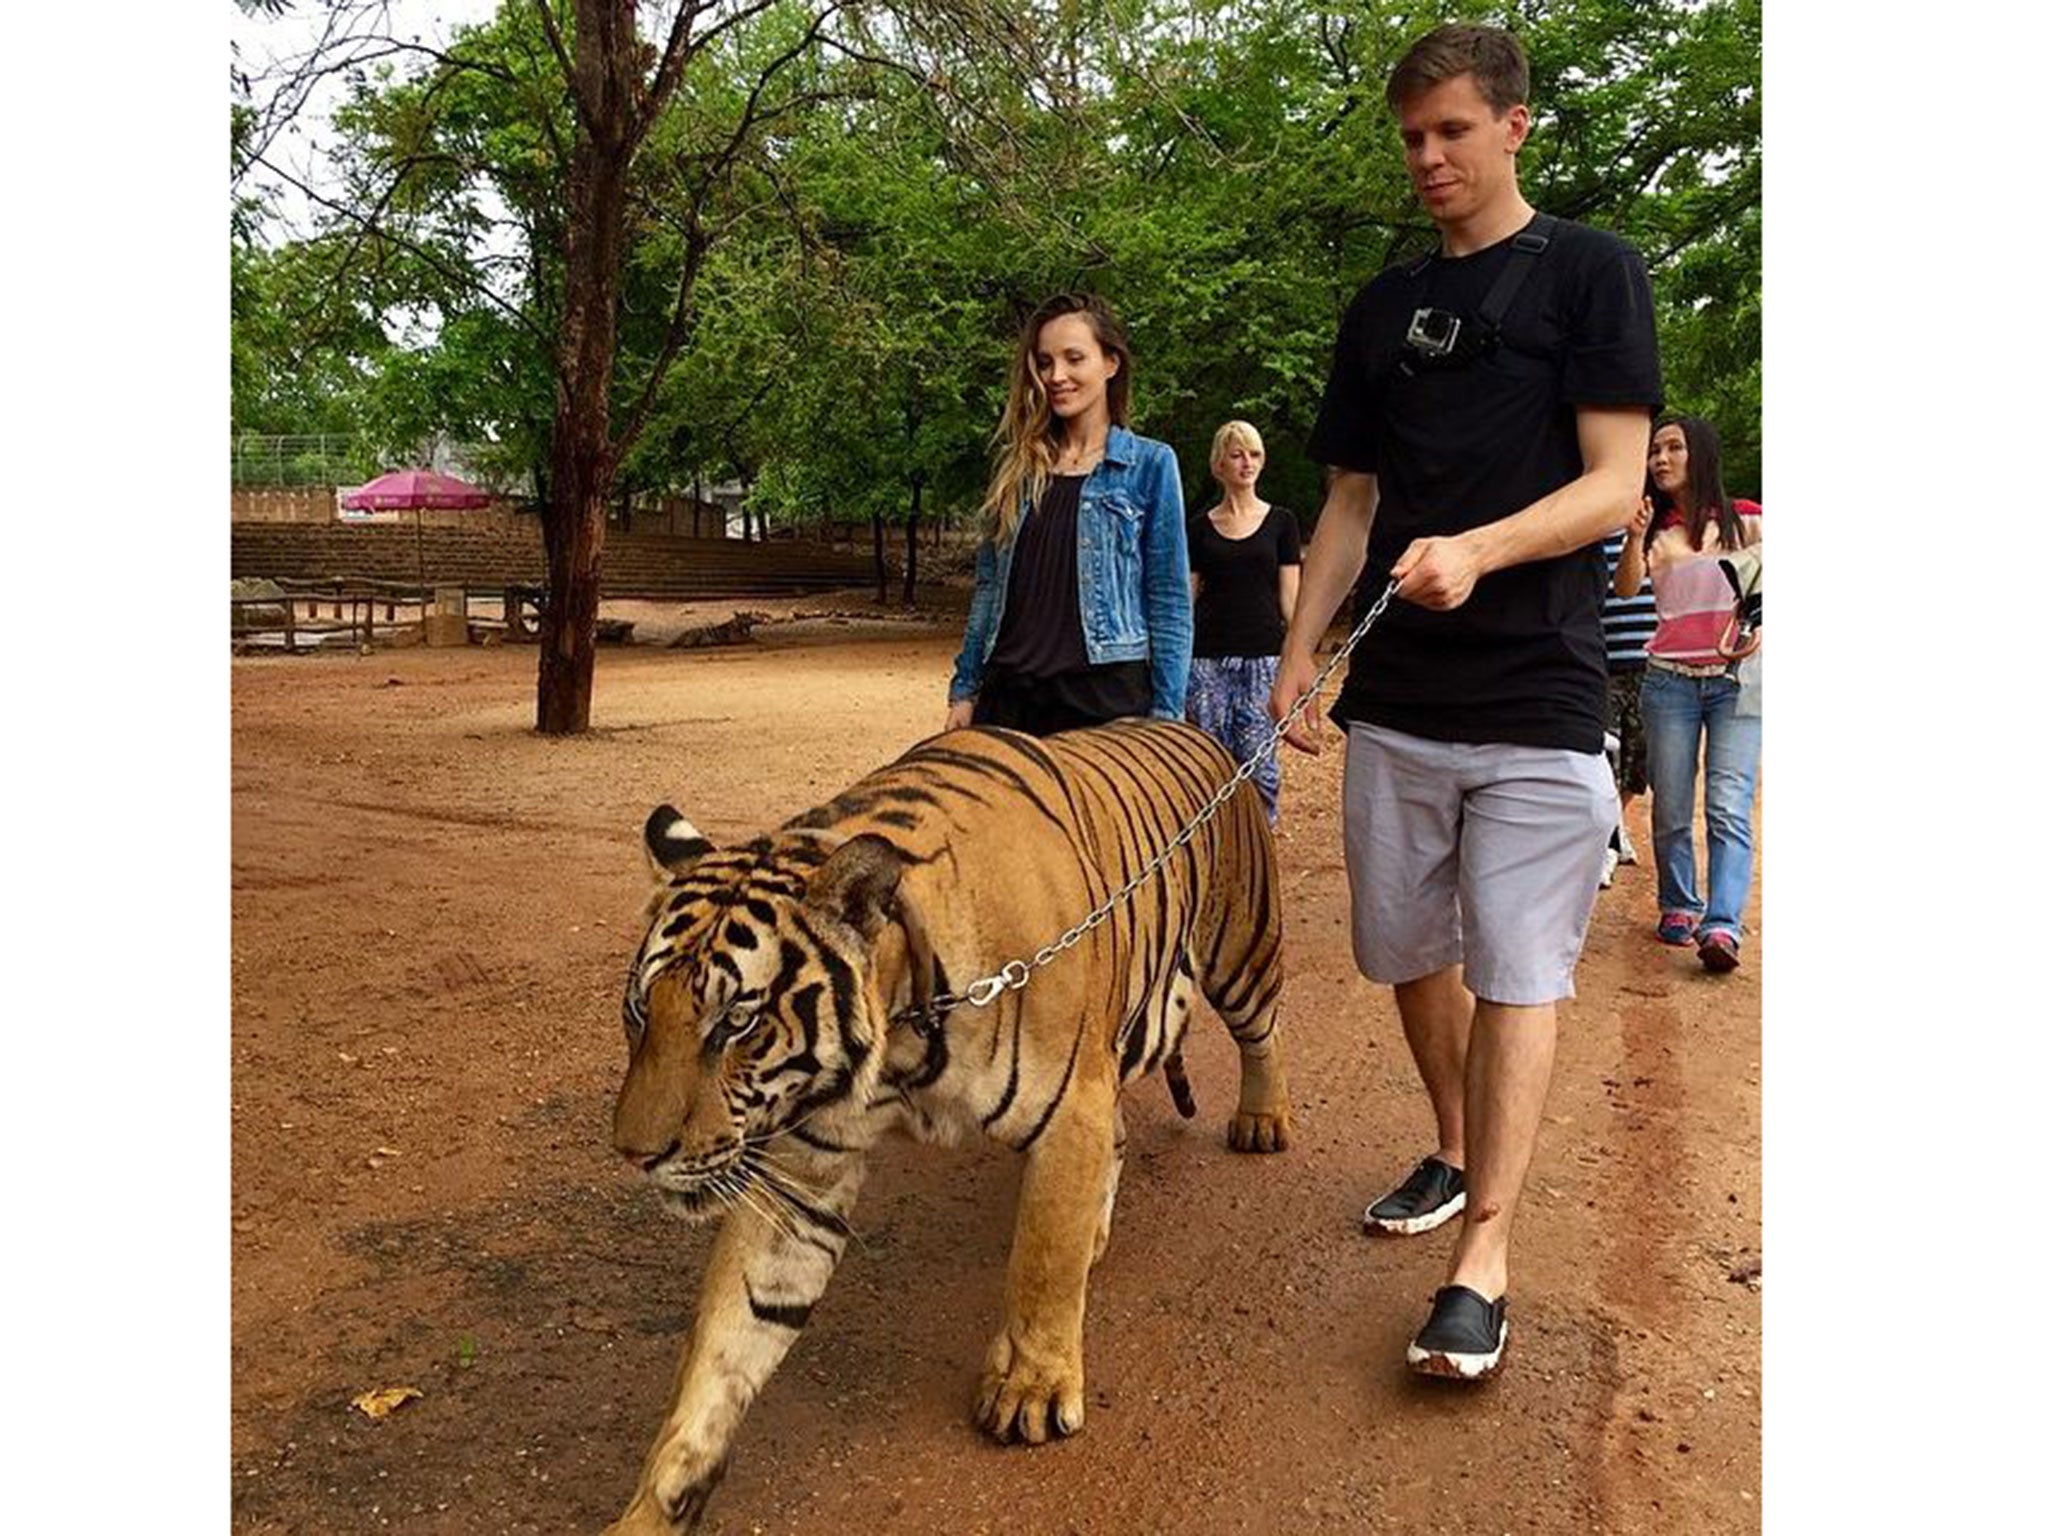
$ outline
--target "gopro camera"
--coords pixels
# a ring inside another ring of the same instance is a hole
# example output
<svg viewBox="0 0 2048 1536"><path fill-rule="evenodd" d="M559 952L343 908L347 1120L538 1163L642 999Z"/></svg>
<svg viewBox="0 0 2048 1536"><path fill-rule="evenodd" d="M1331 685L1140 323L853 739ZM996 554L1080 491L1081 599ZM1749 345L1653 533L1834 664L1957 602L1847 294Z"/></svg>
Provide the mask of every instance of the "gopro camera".
<svg viewBox="0 0 2048 1536"><path fill-rule="evenodd" d="M1438 360L1450 357L1456 349L1462 326L1461 318L1451 311L1423 306L1414 312L1406 334L1405 343L1408 349L1424 358Z"/></svg>

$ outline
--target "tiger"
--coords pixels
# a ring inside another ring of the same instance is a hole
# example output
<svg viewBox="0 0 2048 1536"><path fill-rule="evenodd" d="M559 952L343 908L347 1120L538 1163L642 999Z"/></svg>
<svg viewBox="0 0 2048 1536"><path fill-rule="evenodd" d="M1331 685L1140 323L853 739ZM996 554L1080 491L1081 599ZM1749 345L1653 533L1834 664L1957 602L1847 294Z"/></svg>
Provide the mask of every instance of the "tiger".
<svg viewBox="0 0 2048 1536"><path fill-rule="evenodd" d="M656 885L622 1005L630 1059L613 1111L613 1144L685 1219L722 1218L662 1424L612 1536L692 1531L725 1469L740 1420L811 1315L844 1250L869 1148L889 1131L944 1144L976 1132L1024 1156L1002 1311L974 1396L973 1420L997 1441L1037 1444L1081 1430L1085 1411L1082 1336L1088 1274L1107 1246L1127 1135L1119 1100L1125 1085L1162 1066L1179 1113L1196 1113L1179 1054L1197 989L1238 1045L1240 1088L1226 1141L1242 1152L1284 1151L1293 1133L1278 1021L1282 928L1274 839L1257 795L1233 792L1156 873L1089 927L1083 921L1125 889L1232 777L1235 765L1208 734L1179 722L1131 720L1045 738L972 726L935 736L773 833L718 850L673 806L657 807L643 828ZM990 979L1049 949L1046 961L989 997Z"/></svg>

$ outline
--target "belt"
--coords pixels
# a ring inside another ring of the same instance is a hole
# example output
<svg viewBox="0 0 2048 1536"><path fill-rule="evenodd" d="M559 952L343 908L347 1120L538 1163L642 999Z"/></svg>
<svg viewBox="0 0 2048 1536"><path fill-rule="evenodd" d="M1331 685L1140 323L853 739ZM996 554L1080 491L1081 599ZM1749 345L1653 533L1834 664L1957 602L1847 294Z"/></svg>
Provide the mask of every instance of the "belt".
<svg viewBox="0 0 2048 1536"><path fill-rule="evenodd" d="M1725 661L1708 664L1693 664L1651 656L1647 662L1647 667L1668 672L1685 677L1699 679L1729 677L1733 675L1733 664Z"/></svg>

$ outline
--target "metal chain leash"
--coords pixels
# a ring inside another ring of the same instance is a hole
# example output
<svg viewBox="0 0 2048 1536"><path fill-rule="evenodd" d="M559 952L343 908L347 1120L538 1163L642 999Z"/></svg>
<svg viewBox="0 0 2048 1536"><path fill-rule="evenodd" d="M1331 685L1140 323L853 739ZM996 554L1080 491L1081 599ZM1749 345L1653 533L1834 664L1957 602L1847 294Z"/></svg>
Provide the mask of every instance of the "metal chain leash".
<svg viewBox="0 0 2048 1536"><path fill-rule="evenodd" d="M1029 961L1012 959L992 974L971 983L960 993L940 993L920 1008L898 1015L924 1032L935 1028L942 1017L963 1003L984 1008L1005 991L1024 988L1033 973L1073 947L1149 881L1197 833L1276 750L1281 739L1390 604L1398 584L1392 581L1258 748L1164 848L1104 902L1056 940L1040 948Z"/></svg>

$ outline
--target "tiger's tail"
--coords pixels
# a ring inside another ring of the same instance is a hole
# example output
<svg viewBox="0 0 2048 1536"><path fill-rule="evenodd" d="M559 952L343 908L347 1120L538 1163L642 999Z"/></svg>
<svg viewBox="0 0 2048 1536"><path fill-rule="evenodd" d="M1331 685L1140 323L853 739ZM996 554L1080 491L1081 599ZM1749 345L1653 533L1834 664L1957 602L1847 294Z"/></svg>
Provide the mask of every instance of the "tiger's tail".
<svg viewBox="0 0 2048 1536"><path fill-rule="evenodd" d="M1183 1118L1193 1119L1197 1112L1196 1104L1191 1085L1186 1074L1180 1050L1176 1049L1164 1059L1163 1070L1177 1110Z"/></svg>

